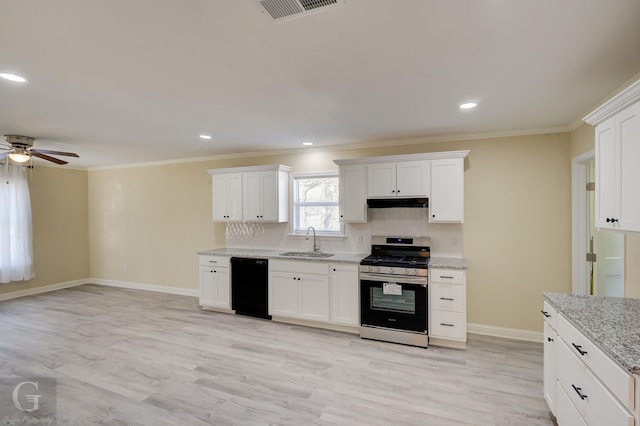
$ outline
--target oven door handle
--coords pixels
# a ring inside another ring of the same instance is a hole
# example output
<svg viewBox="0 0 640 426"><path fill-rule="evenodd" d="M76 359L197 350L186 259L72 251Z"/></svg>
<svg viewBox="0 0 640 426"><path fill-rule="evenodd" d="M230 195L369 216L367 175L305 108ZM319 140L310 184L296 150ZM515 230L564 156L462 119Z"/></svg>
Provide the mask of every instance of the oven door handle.
<svg viewBox="0 0 640 426"><path fill-rule="evenodd" d="M381 282L393 283L405 285L417 285L423 287L427 287L427 277L421 277L405 276L382 274L370 273L366 273L360 272L360 279L368 281Z"/></svg>

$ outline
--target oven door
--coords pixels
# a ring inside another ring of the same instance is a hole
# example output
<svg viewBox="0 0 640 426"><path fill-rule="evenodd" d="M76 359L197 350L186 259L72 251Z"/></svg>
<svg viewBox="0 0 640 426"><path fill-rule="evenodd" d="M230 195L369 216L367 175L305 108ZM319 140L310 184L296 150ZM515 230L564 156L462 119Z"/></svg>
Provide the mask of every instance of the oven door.
<svg viewBox="0 0 640 426"><path fill-rule="evenodd" d="M374 280L361 277L361 325L393 329L423 333L427 334L427 289L426 284L416 284L397 282L402 277L395 277L385 280L378 278ZM400 286L400 290L393 285Z"/></svg>

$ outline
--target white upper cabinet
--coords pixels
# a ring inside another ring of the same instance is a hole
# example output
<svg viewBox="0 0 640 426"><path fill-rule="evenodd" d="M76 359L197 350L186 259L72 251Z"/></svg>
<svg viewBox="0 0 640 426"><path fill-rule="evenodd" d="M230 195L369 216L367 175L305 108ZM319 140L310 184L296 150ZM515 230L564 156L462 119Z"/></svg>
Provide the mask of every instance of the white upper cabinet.
<svg viewBox="0 0 640 426"><path fill-rule="evenodd" d="M365 165L350 165L339 167L339 200L340 220L344 222L366 222L367 218L366 193L367 183L367 169Z"/></svg>
<svg viewBox="0 0 640 426"><path fill-rule="evenodd" d="M429 197L429 161L425 160L419 161L409 161L393 163L379 163L369 164L367 177L368 181L368 197Z"/></svg>
<svg viewBox="0 0 640 426"><path fill-rule="evenodd" d="M213 221L238 221L242 220L242 173L229 173L227 174L217 174L212 176L213 188L212 198L213 202Z"/></svg>
<svg viewBox="0 0 640 426"><path fill-rule="evenodd" d="M598 228L625 231L640 232L640 198L638 194L640 190L640 168L637 163L640 158L640 80L635 83L583 119L590 124L596 125L595 144L596 159L595 163L596 177L595 200L595 223Z"/></svg>
<svg viewBox="0 0 640 426"><path fill-rule="evenodd" d="M464 158L453 158L451 159L431 160L431 195L429 201L429 221L433 223L442 222L449 222L462 223L464 218Z"/></svg>
<svg viewBox="0 0 640 426"><path fill-rule="evenodd" d="M245 167L224 169L213 169L209 170L213 180L213 220L218 221L239 221L254 222L258 221L273 222L286 222L288 218L288 189L289 167L280 165L268 166Z"/></svg>

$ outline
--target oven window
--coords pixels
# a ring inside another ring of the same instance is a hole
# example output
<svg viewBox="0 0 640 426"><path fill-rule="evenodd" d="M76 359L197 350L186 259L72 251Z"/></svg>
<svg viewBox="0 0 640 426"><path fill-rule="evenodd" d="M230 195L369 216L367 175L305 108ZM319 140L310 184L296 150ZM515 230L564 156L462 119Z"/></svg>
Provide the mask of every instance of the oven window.
<svg viewBox="0 0 640 426"><path fill-rule="evenodd" d="M396 312L404 313L415 314L416 302L416 293L414 290L406 289L402 289L402 295L393 295L383 294L383 289L379 287L370 287L371 302L370 302L372 310Z"/></svg>

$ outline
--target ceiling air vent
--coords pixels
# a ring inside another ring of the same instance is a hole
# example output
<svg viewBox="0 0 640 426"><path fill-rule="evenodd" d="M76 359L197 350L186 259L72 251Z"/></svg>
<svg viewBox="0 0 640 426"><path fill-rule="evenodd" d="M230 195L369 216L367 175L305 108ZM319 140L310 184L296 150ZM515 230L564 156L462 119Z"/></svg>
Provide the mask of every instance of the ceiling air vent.
<svg viewBox="0 0 640 426"><path fill-rule="evenodd" d="M271 17L276 22L280 22L297 18L311 14L326 11L339 6L344 5L344 0L255 0L262 8L264 13Z"/></svg>

